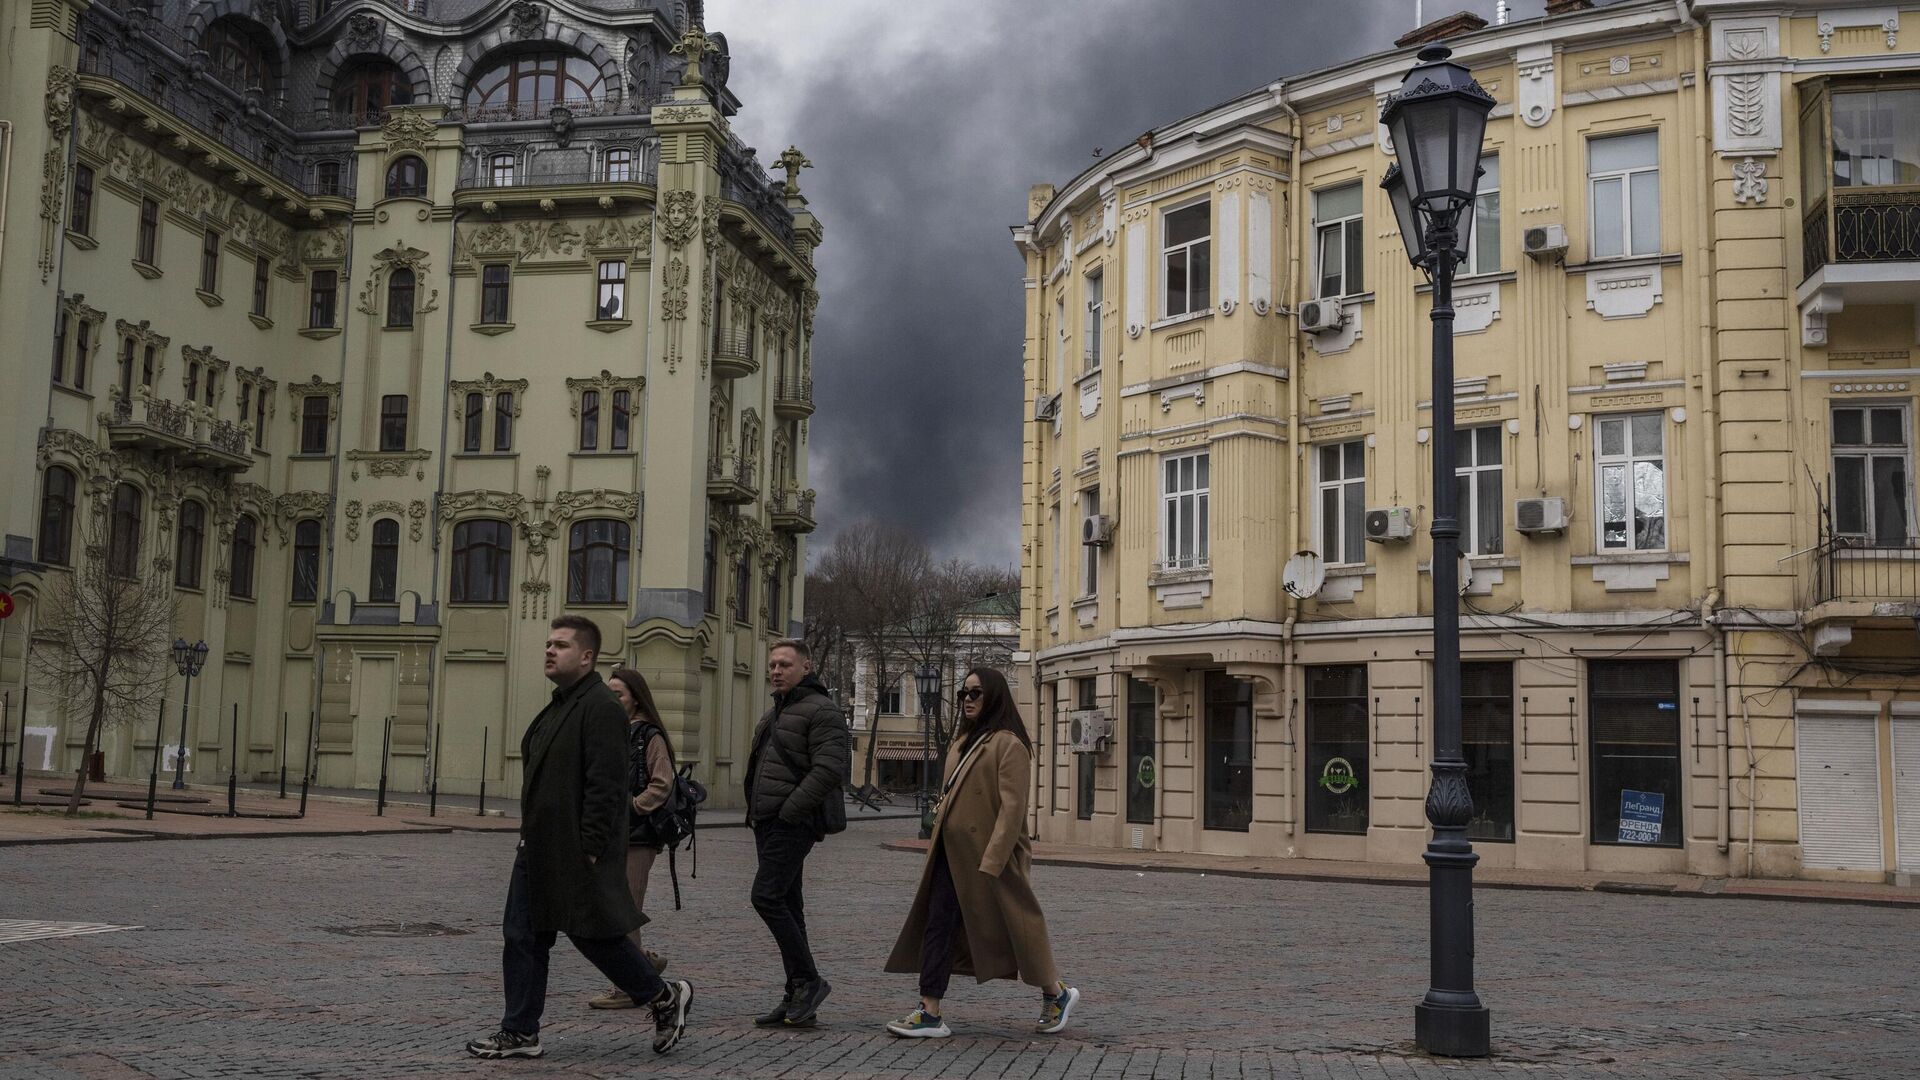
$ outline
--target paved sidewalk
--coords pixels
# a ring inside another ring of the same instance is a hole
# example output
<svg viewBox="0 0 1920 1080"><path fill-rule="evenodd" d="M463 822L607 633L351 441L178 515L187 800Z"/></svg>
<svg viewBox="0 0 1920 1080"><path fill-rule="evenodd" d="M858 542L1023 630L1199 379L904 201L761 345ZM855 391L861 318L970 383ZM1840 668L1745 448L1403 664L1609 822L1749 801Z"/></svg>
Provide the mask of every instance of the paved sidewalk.
<svg viewBox="0 0 1920 1080"><path fill-rule="evenodd" d="M1920 888L1876 884L1777 879L1713 878L1694 875L1475 868L1475 888L1627 893L1685 898L1739 898L1861 904L1920 910ZM1035 864L1199 875L1400 886L1426 888L1429 880L1425 864L1374 863L1230 856L1168 852L1150 852L1036 842L1033 855ZM929 842L916 839L895 839L882 844L889 850L924 854Z"/></svg>

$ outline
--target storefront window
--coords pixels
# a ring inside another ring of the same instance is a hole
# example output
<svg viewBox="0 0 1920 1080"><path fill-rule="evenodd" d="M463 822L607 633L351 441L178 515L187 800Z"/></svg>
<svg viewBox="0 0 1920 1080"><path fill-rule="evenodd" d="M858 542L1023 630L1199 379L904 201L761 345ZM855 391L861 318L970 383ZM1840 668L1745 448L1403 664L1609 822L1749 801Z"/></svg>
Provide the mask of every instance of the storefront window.
<svg viewBox="0 0 1920 1080"><path fill-rule="evenodd" d="M1076 753L1077 817L1081 820L1091 820L1094 811L1097 757L1094 753ZM1088 712L1097 708L1097 684L1094 678L1081 678L1076 680L1076 709Z"/></svg>
<svg viewBox="0 0 1920 1080"><path fill-rule="evenodd" d="M1366 699L1367 675L1365 664L1310 667L1307 674L1306 761L1306 827L1309 832L1364 834L1368 827L1370 789L1368 714Z"/></svg>
<svg viewBox="0 0 1920 1080"><path fill-rule="evenodd" d="M1511 841L1514 837L1514 734L1512 700L1512 664L1504 662L1463 663L1461 673L1463 753L1467 764L1467 778L1475 812L1467 827L1467 834L1472 840Z"/></svg>
<svg viewBox="0 0 1920 1080"><path fill-rule="evenodd" d="M1593 661L1589 663L1592 843L1678 847L1682 844L1678 674L1676 662L1669 660L1645 661Z"/></svg>
<svg viewBox="0 0 1920 1080"><path fill-rule="evenodd" d="M1131 823L1152 823L1154 819L1154 789L1158 779L1154 737L1156 693L1151 684L1129 678L1127 682L1126 749L1127 820Z"/></svg>
<svg viewBox="0 0 1920 1080"><path fill-rule="evenodd" d="M1204 827L1208 829L1247 831L1252 817L1252 684L1232 678L1222 672L1208 672L1205 687L1206 737Z"/></svg>

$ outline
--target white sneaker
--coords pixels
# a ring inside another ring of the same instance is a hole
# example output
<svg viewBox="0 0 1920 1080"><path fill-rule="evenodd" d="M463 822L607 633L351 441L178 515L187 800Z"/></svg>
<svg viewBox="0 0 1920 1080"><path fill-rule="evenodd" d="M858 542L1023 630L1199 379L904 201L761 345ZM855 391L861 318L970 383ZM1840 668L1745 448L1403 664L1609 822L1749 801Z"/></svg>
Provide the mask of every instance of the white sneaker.
<svg viewBox="0 0 1920 1080"><path fill-rule="evenodd" d="M930 1017L921 1009L916 1009L901 1020L889 1021L886 1026L890 1033L896 1036L908 1038L946 1038L952 1035L951 1031L940 1017Z"/></svg>
<svg viewBox="0 0 1920 1080"><path fill-rule="evenodd" d="M1069 986L1057 997L1050 997L1043 995L1043 1008L1040 1020L1036 1027L1038 1033L1048 1034L1057 1033L1066 1027L1071 1013L1080 998L1080 993L1077 988Z"/></svg>

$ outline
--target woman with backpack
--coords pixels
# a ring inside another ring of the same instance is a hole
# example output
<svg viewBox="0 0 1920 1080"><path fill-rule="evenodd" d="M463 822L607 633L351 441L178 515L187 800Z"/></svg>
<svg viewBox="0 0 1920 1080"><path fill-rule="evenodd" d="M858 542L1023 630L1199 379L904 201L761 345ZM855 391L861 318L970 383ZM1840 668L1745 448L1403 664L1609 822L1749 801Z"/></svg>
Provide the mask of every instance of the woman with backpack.
<svg viewBox="0 0 1920 1080"><path fill-rule="evenodd" d="M665 807L674 791L675 771L673 751L645 678L636 670L622 666L614 671L608 684L628 712L629 782L630 801L627 879L635 909L640 911L642 927L649 921L644 909L650 871L663 846L654 826L655 813ZM635 1008L634 998L616 988L588 1002L595 1009ZM630 935L636 946L641 946L655 969L663 971L669 961L641 945L641 929L637 926Z"/></svg>
<svg viewBox="0 0 1920 1080"><path fill-rule="evenodd" d="M932 829L932 841L914 904L885 968L892 973L919 973L921 1007L886 1026L896 1037L944 1038L952 1034L940 1012L952 973L972 974L979 981L1016 978L1041 990L1044 1003L1034 1030L1048 1035L1064 1029L1081 993L1061 980L1051 951L1045 919L1031 885L1031 842L1026 829L1027 794L1031 786L1031 744L1004 675L986 667L969 671L960 690L960 728L947 753L942 797Z"/></svg>

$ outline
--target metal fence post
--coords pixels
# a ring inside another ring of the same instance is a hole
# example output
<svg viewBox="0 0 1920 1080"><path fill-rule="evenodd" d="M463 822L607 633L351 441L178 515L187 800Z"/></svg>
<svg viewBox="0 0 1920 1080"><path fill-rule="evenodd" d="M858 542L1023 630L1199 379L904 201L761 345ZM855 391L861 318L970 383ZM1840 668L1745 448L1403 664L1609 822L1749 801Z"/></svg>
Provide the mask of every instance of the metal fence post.
<svg viewBox="0 0 1920 1080"><path fill-rule="evenodd" d="M383 742L381 768L378 790L376 816L383 816L388 778L388 761L391 738L392 716L388 716L385 720L383 726Z"/></svg>

